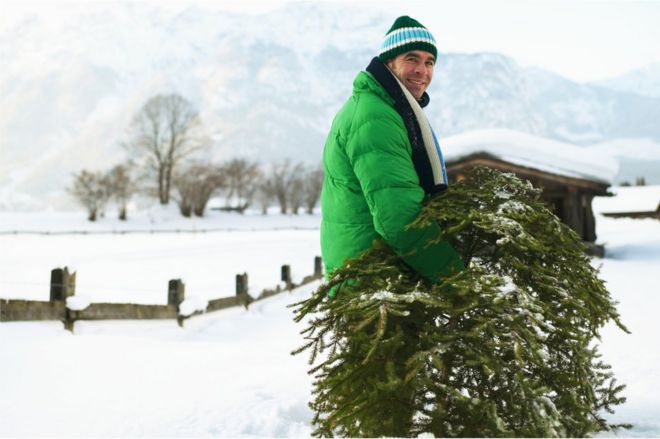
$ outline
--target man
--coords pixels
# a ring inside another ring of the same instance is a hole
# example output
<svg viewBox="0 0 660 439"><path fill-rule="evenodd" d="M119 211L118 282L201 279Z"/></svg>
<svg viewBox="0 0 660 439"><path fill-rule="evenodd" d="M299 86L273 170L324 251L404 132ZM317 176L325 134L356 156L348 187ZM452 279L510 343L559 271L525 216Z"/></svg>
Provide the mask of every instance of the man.
<svg viewBox="0 0 660 439"><path fill-rule="evenodd" d="M422 109L430 102L426 91L432 80L437 51L434 38L426 28L409 16L398 17L385 37L379 56L374 58L366 70L359 73L353 82L353 94L336 115L324 148L324 180L322 196L321 248L327 275L340 266L347 258L355 257L372 246L374 239L384 239L410 267L429 280L435 283L444 275L463 268L461 260L448 242L427 245L430 239L437 237L439 230L437 223L422 229L405 229L417 216L426 197L446 188L447 178L439 147Z"/></svg>

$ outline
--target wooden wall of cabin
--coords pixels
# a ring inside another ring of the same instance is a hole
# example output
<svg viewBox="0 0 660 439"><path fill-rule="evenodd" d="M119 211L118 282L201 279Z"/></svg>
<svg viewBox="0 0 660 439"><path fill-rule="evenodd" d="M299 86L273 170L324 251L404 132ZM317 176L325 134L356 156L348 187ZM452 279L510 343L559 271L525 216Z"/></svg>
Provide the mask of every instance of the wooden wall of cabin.
<svg viewBox="0 0 660 439"><path fill-rule="evenodd" d="M524 174L507 169L500 170L515 173L518 177L528 180L533 186L542 190L542 197L551 211L567 225L573 229L583 241L594 243L596 239L595 220L592 208L592 201L595 195L592 191L572 186L536 175ZM451 181L459 181L463 178L462 171L464 166L453 168L449 166L448 173ZM499 166L489 165L499 170Z"/></svg>
<svg viewBox="0 0 660 439"><path fill-rule="evenodd" d="M582 196L583 201L584 221L584 229L583 240L589 242L595 242L597 237L596 232L595 216L592 209L592 202L595 194L583 193Z"/></svg>
<svg viewBox="0 0 660 439"><path fill-rule="evenodd" d="M596 230L595 219L592 208L592 202L594 194L579 189L574 187L566 186L544 185L539 186L539 182L531 182L536 187L540 187L543 191L542 196L549 208L556 215L566 224L570 227L581 237L584 242L596 242Z"/></svg>
<svg viewBox="0 0 660 439"><path fill-rule="evenodd" d="M563 184L550 180L527 175L519 175L519 177L526 179L531 182L533 186L542 190L542 197L551 211L567 225L573 229L583 241L590 242L595 242L596 238L595 227L595 220L591 205L594 195L581 189Z"/></svg>

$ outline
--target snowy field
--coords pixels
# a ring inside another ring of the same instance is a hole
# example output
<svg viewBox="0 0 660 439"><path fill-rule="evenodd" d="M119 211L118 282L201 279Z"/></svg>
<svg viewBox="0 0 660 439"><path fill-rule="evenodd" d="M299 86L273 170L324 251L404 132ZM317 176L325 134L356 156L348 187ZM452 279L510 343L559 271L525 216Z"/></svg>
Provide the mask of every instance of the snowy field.
<svg viewBox="0 0 660 439"><path fill-rule="evenodd" d="M253 304L249 309L235 308L192 318L180 329L174 321L76 322L74 335L64 330L59 322L21 322L0 324L0 436L108 437L309 436L311 412L307 407L311 387L306 355L292 357L288 353L299 345L302 326L294 324L287 304L309 296L315 284ZM92 225L86 223L82 214L53 213L48 215L0 213L0 231L29 230L73 231L144 230L140 233L74 235L0 234L0 298L48 299L49 269L65 265L78 272L76 291L94 301L165 303L167 280L180 277L186 284L186 296L203 300L230 295L234 290L234 274L248 271L252 294L278 283L280 264L291 263L295 279L313 271L313 257L319 254L318 229L319 216L239 215L214 213L204 220L182 220L175 216L147 214L123 224L109 218ZM611 419L634 423L635 427L621 436L660 436L660 349L657 339L660 298L657 273L660 269L660 221L597 218L598 241L606 244L607 258L594 260L614 297L620 302L619 309L633 335L627 335L612 327L604 329L602 351L622 383L626 383L628 402ZM198 231L187 233L146 233L150 229Z"/></svg>
<svg viewBox="0 0 660 439"><path fill-rule="evenodd" d="M233 295L235 291L235 274L248 272L250 293L255 297L265 288L273 288L280 282L280 265L290 264L294 283L313 273L315 255L321 256L318 231L320 215L239 214L210 212L207 218L184 219L173 210L144 211L125 222L112 218L104 218L95 223L88 222L83 213L52 213L43 215L32 213L0 213L0 248L5 249L0 256L0 298L49 300L50 270L67 266L70 271L76 271L76 295L97 302L110 302L152 304L166 304L168 280L181 279L186 287L186 299L208 300Z"/></svg>

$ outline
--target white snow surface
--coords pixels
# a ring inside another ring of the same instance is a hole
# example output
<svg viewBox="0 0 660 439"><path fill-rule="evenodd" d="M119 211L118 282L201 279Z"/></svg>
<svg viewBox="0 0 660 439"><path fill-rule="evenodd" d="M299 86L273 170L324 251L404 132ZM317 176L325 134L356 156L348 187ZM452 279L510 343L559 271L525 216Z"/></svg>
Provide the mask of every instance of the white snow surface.
<svg viewBox="0 0 660 439"><path fill-rule="evenodd" d="M455 161L477 153L486 153L505 161L522 166L548 172L559 175L577 178L588 179L610 184L617 174L619 165L613 158L605 157L593 150L566 143L540 137L509 129L486 129L471 131L440 139L443 154L445 161Z"/></svg>
<svg viewBox="0 0 660 439"><path fill-rule="evenodd" d="M179 315L184 316L189 316L198 311L204 312L208 305L208 301L197 298L192 299L187 299L182 302L179 306Z"/></svg>
<svg viewBox="0 0 660 439"><path fill-rule="evenodd" d="M615 195L611 197L595 197L593 204L594 212L609 213L636 212L653 212L657 210L660 205L660 185L645 186L615 187L609 190Z"/></svg>
<svg viewBox="0 0 660 439"><path fill-rule="evenodd" d="M303 342L299 332L305 325L294 323L288 304L309 297L316 283L253 304L193 317L180 328L175 321L77 321L73 335L58 322L18 322L0 324L0 437L48 437L306 437L311 434L309 402L312 384L305 355L288 355ZM202 301L233 290L234 274L247 270L251 280L272 287L279 281L279 266L284 259L290 262L294 273L310 274L314 255L319 254L318 230L294 229L305 221L318 223L319 217L270 216L245 218L220 215L196 222L198 230L219 221L232 230L203 233L150 233L66 235L0 234L0 297L47 299L49 270L65 262L78 271L77 292L94 302L132 299L136 302L165 303L167 280L178 274L186 284L186 297L195 296ZM592 260L605 280L632 335L626 335L611 324L603 330L601 351L621 382L627 384L627 402L608 417L615 422L633 422L634 428L623 436L660 436L660 349L657 343L657 311L660 307L656 273L660 262L660 221L596 217L599 240L607 245L606 258ZM46 230L64 214L34 215L30 227ZM12 216L0 213L1 228L16 229ZM107 218L93 227L112 230L114 223ZM168 228L190 225L183 220L171 220ZM235 230L244 219L252 224L250 230ZM288 219L289 230L272 226ZM70 217L72 229L80 224ZM124 273L109 278L106 273Z"/></svg>
<svg viewBox="0 0 660 439"><path fill-rule="evenodd" d="M320 215L291 215L248 213L244 215L211 211L203 218L185 219L174 210L157 207L143 212L129 212L129 220L124 222L112 217L103 218L94 223L87 221L84 212L16 213L0 212L0 248L9 250L0 253L0 298L11 299L48 300L51 269L68 267L70 272L76 272L76 292L89 297L95 302L155 304L167 304L168 280L181 279L185 285L186 312L192 313L205 301L233 295L235 291L235 274L248 272L248 292L256 297L262 290L276 287L280 280L280 267L285 264L290 264L294 283L313 273L314 256L320 255L319 229Z"/></svg>
<svg viewBox="0 0 660 439"><path fill-rule="evenodd" d="M69 310L76 311L81 311L87 308L91 304L91 300L88 296L80 295L74 295L76 296L66 297L66 306Z"/></svg>

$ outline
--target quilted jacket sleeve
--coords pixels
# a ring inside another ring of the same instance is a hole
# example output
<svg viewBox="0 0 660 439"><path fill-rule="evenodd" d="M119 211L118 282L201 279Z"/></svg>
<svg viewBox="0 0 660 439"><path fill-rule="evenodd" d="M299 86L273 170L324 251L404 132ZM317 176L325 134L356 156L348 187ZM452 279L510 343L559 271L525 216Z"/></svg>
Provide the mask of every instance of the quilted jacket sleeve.
<svg viewBox="0 0 660 439"><path fill-rule="evenodd" d="M381 117L371 119L355 127L354 135L346 146L346 151L369 207L376 230L404 261L424 277L434 282L453 271L463 269L462 261L449 243L444 241L433 245L427 245L428 241L439 234L439 226L435 224L422 229L412 229L406 230L406 226L412 222L419 214L425 194L421 187L412 161L410 145L401 120L386 114Z"/></svg>

